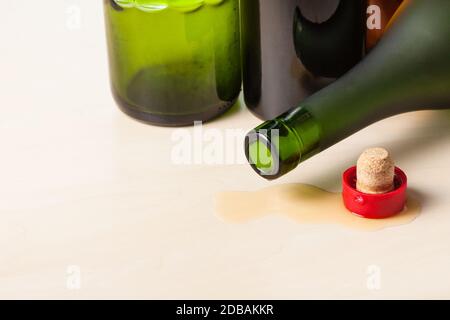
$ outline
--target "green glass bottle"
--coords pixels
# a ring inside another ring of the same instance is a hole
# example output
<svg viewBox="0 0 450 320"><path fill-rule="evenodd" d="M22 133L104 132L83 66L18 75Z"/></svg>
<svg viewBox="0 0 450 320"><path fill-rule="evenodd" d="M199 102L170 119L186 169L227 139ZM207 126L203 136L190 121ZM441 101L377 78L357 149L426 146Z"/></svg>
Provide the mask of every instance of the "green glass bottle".
<svg viewBox="0 0 450 320"><path fill-rule="evenodd" d="M339 80L305 100L300 106L271 121L266 122L248 134L245 143L247 158L256 172L267 179L275 179L294 169L298 164L367 126L382 119L405 112L426 109L443 109L450 108L450 20L448 16L450 9L450 0L409 0L402 5L387 33L377 46L364 60Z"/></svg>
<svg viewBox="0 0 450 320"><path fill-rule="evenodd" d="M113 94L121 109L130 116L156 125L177 126L193 124L194 121L206 121L224 112L237 100L241 87L240 36L239 27L239 0L104 0L107 37L109 50L111 82Z"/></svg>

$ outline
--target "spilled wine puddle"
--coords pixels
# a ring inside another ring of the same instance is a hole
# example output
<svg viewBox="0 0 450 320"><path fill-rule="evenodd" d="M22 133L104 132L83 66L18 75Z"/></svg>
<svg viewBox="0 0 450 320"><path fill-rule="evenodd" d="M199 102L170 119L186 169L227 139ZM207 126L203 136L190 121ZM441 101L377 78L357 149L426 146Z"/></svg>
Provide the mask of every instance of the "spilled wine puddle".
<svg viewBox="0 0 450 320"><path fill-rule="evenodd" d="M415 220L420 214L421 206L418 200L409 196L406 209L401 213L388 219L374 220L365 219L349 212L344 206L341 193L333 193L310 185L300 184L287 184L269 187L255 192L222 192L216 196L216 213L223 221L231 223L244 223L270 215L280 215L295 221L300 224L332 224L344 226L353 229L372 231L408 224Z"/></svg>

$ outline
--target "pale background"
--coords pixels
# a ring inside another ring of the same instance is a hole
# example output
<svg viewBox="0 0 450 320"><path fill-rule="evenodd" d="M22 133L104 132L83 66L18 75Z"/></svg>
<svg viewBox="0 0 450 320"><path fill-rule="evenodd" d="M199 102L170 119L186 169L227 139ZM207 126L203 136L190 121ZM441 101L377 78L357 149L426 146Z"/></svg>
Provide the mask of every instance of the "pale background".
<svg viewBox="0 0 450 320"><path fill-rule="evenodd" d="M307 162L286 177L271 183L260 178L246 165L218 166L176 166L171 161L172 129L151 127L132 120L117 110L109 91L101 1L84 0L12 1L1 0L0 20L0 298L357 298L450 298L450 112L424 112L399 116L374 125ZM242 225L227 224L219 219L214 212L214 197L219 191L240 190L256 190L272 184L299 182L312 184L338 192L341 172L353 163L360 152L368 146L384 146L391 149L398 163L409 175L411 187L419 194L423 205L422 215L411 224L377 232L353 231L340 226L299 225L280 216L267 217ZM234 128L248 130L260 122L240 105L226 116L204 127L223 129ZM368 286L373 275L379 276L380 286ZM80 22L72 20L77 10L81 10Z"/></svg>

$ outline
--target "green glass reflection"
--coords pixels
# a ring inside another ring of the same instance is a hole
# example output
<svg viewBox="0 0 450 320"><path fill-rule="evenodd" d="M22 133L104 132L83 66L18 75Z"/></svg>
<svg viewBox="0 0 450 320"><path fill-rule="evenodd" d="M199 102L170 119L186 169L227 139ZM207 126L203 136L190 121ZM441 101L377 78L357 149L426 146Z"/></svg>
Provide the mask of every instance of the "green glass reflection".
<svg viewBox="0 0 450 320"><path fill-rule="evenodd" d="M273 171L274 161L271 150L263 141L258 141L253 142L249 146L249 156L250 162L256 166L261 172L269 173Z"/></svg>

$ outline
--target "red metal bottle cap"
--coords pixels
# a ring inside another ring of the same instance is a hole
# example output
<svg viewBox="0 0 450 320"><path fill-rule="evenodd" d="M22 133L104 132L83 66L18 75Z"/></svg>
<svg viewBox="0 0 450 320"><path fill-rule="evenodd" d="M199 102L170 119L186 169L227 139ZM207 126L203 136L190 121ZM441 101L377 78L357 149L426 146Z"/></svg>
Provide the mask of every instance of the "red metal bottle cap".
<svg viewBox="0 0 450 320"><path fill-rule="evenodd" d="M403 211L405 207L407 198L407 175L399 168L395 167L395 177L394 181L395 185L395 189L389 193L383 194L368 194L360 192L356 188L357 170L356 165L343 173L343 191L342 193L345 206L348 210L362 217L370 219L382 219L391 217Z"/></svg>

